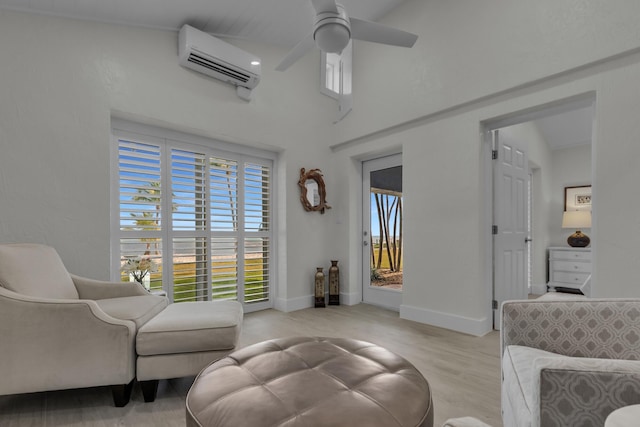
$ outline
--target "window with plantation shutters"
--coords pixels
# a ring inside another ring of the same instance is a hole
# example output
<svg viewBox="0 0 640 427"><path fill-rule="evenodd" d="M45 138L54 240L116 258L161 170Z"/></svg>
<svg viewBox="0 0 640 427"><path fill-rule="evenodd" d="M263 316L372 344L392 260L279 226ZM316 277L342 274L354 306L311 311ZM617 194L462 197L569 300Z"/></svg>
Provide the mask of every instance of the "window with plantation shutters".
<svg viewBox="0 0 640 427"><path fill-rule="evenodd" d="M211 232L212 262L211 269L213 298L238 298L237 287L232 285L240 280L238 272L239 258L238 237L239 233L238 174L238 162L233 160L212 157L209 161L209 174L210 186L209 199L211 215Z"/></svg>
<svg viewBox="0 0 640 427"><path fill-rule="evenodd" d="M211 146L191 143L188 139L162 138L159 130L143 134L114 128L114 178L112 182L112 204L117 224L112 224L113 233L114 276L124 281L138 280L151 291L164 291L175 302L231 299L241 301L247 311L271 307L272 257L271 221L273 159L247 153L247 148L240 153L212 148L216 142L211 140Z"/></svg>
<svg viewBox="0 0 640 427"><path fill-rule="evenodd" d="M161 204L162 197L161 190L161 150L159 145L124 139L119 141L118 148L118 192L119 196L118 223L118 231L119 258L123 263L127 260L139 260L143 268L145 259L156 264L162 263L162 236L163 214ZM144 284L149 288L152 277L157 281L158 277L150 267L145 274L142 270L124 271L121 276L121 280L131 280L138 274Z"/></svg>
<svg viewBox="0 0 640 427"><path fill-rule="evenodd" d="M269 205L270 195L269 191L270 185L270 171L268 167L258 164L244 163L244 214L244 256L245 260L244 277L245 288L244 293L245 302L266 301L269 297L269 231L270 217Z"/></svg>
<svg viewBox="0 0 640 427"><path fill-rule="evenodd" d="M172 253L172 290L174 302L208 300L209 289L207 243L208 238L207 225L208 219L206 191L207 161L206 153L171 148L170 153L171 219L169 235L171 239Z"/></svg>

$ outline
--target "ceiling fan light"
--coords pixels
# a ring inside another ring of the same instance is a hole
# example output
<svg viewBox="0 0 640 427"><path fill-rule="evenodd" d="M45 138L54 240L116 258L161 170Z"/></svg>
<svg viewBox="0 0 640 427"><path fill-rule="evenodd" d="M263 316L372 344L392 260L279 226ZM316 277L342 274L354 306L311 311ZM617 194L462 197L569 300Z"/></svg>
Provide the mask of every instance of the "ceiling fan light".
<svg viewBox="0 0 640 427"><path fill-rule="evenodd" d="M343 25L338 23L328 23L317 28L314 34L314 38L318 47L323 51L329 53L340 53L348 45L351 35L349 29Z"/></svg>

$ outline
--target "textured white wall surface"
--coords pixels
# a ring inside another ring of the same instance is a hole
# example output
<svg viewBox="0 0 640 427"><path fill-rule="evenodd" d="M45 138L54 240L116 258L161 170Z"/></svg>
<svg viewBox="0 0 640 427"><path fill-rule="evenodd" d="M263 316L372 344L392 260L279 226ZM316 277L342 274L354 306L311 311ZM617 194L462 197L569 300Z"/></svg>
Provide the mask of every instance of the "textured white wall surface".
<svg viewBox="0 0 640 427"><path fill-rule="evenodd" d="M637 24L640 14L640 2L633 0L539 0L535 1L473 0L439 1L410 0L390 13L381 23L397 26L420 35L413 49L394 48L356 41L354 45L354 109L349 119L338 127L340 141L346 141L451 107L494 94L640 47L640 35Z"/></svg>
<svg viewBox="0 0 640 427"><path fill-rule="evenodd" d="M640 221L634 213L640 208L640 200L629 196L640 176L640 168L632 167L640 156L637 138L639 122L634 115L640 108L640 36L636 24L640 15L640 3L629 1L604 2L543 0L536 2L467 1L453 2L411 1L385 18L384 23L398 25L421 34L415 50L405 51L360 43L354 46L354 112L337 126L338 141L333 147L336 154L355 159L365 158L390 149L403 150L405 191L405 291L400 316L478 334L491 328L491 238L487 230L490 224L490 194L487 190L487 164L482 149L481 124L576 98L596 97L592 177L595 205L592 236L594 257L593 292L595 296L640 296L634 271L640 257L632 242L640 232ZM348 178L352 182L359 180L355 169ZM357 202L350 202L351 209L358 210ZM357 214L350 223L356 228Z"/></svg>
<svg viewBox="0 0 640 427"><path fill-rule="evenodd" d="M326 224L335 219L330 211L323 216L304 212L299 202L297 182L300 167L326 170L329 198L340 185L332 178L328 139L333 141L331 122L335 114L335 103L318 93L318 56L310 55L285 74L272 71L285 50L245 43L240 46L249 51L258 51L264 62L263 82L258 86L250 103L240 100L232 86L180 67L177 62L177 33L0 11L0 242L44 242L58 249L69 270L78 274L105 279L109 278L109 161L110 121L112 116L231 142L279 151L278 203L277 210L280 227L277 258L280 274L277 284L281 306L286 308L287 300L302 297L307 304L311 304L312 276L316 265L328 265L333 253L329 244L332 230Z"/></svg>
<svg viewBox="0 0 640 427"><path fill-rule="evenodd" d="M309 306L314 266L329 266L328 259L338 258L349 302L357 302L361 287L360 160L391 152L403 151L405 200L405 293L400 316L479 335L491 329L491 297L486 173L481 134L482 122L589 93L597 97L592 179L597 202L592 233L594 256L594 296L640 296L637 278L640 199L637 194L640 123L636 116L640 108L640 2L633 0L447 1L410 0L382 21L420 34L416 47L409 50L357 42L354 51L354 111L334 127L335 103L318 93L318 55L309 55L285 73L271 71L285 52L269 46L237 42L239 46L263 58L264 76L250 103L239 100L231 87L177 66L175 33L147 30L0 11L0 241L40 241L56 246L71 271L99 278L109 277L109 129L112 116L279 151L278 202L278 307L285 309ZM324 215L305 213L299 205L297 183L299 167L319 167L325 172L330 210Z"/></svg>

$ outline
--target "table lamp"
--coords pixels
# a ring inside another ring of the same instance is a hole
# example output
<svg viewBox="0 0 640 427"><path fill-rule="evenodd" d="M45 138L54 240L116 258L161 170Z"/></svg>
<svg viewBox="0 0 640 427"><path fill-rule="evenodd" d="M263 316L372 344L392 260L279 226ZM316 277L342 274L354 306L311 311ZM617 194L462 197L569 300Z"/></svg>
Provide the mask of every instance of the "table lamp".
<svg viewBox="0 0 640 427"><path fill-rule="evenodd" d="M563 213L562 228L576 229L576 232L569 236L567 240L568 244L573 247L587 247L590 243L590 238L579 230L583 228L591 228L592 223L591 216L591 211L566 211Z"/></svg>

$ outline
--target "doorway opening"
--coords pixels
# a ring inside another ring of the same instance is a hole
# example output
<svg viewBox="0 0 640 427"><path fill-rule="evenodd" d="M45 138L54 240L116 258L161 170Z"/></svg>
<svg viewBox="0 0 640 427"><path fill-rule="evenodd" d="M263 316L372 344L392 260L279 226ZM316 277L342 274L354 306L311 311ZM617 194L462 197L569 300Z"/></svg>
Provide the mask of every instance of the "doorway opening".
<svg viewBox="0 0 640 427"><path fill-rule="evenodd" d="M567 238L572 232L562 227L565 198L565 188L576 186L592 186L591 160L595 105L595 95L586 94L572 99L510 116L484 124L486 148L491 152L491 165L486 167L492 182L487 178L488 190L492 196L489 213L492 248L486 262L490 264L493 305L494 329L499 325L499 307L504 300L525 298L545 293L549 279L549 252L557 247L568 248Z"/></svg>
<svg viewBox="0 0 640 427"><path fill-rule="evenodd" d="M364 162L363 164L363 302L381 306L398 311L401 303L403 286L403 205L402 182L402 163L401 155L394 155Z"/></svg>

